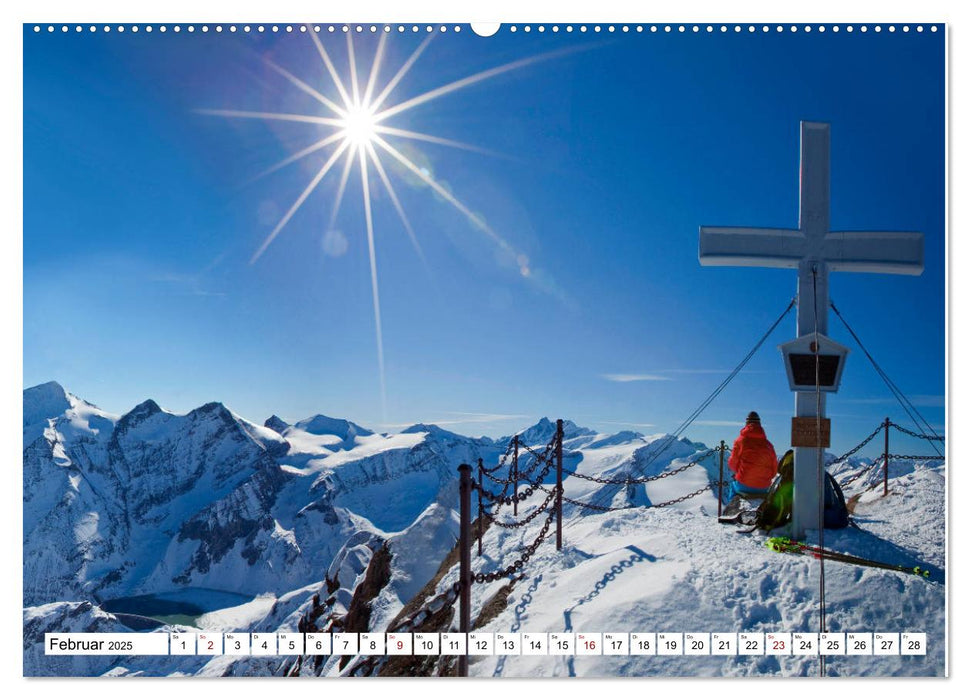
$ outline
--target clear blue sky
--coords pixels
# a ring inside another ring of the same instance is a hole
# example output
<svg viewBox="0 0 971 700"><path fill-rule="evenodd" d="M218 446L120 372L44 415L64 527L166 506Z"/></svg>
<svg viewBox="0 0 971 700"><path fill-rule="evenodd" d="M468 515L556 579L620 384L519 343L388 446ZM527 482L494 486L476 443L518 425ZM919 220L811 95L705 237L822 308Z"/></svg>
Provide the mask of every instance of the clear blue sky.
<svg viewBox="0 0 971 700"><path fill-rule="evenodd" d="M466 31L436 37L387 100L387 106L483 70L558 49L582 49L521 67L400 113L388 124L494 150L498 156L387 137L528 260L528 277L469 219L392 159L382 159L425 255L423 264L372 168L371 180L387 381L387 417L382 409L360 174L355 167L333 232L327 230L340 168L329 173L262 256L251 265L254 253L333 150L325 149L263 178L257 174L333 130L314 124L233 119L199 112L203 109L325 114L327 109L268 67L269 58L330 99L340 99L307 34L36 33L24 29L24 387L53 379L84 398L119 414L148 397L177 412L217 399L255 423L275 412L291 422L320 411L381 429L425 420L468 434L505 435L545 414L610 432L628 428L650 433L673 430L754 344L795 293L795 271L701 267L697 261L698 225L797 226L799 119L832 123L832 227L837 230L919 230L925 234L926 271L920 277L833 273L830 294L886 371L940 431L945 420L944 33L568 34L505 32L485 40ZM796 332L792 313L739 377L686 434L708 443L733 439L748 410L758 410L777 449L786 448L792 403L777 347ZM828 401L837 453L855 444L887 415L909 424L889 393L835 317L829 334L853 349L840 392ZM389 38L378 86L388 81L424 37L395 34ZM358 69L365 82L378 39L355 35ZM343 36L321 37L343 78L350 72ZM893 451L927 450L900 440ZM621 383L613 374L654 377Z"/></svg>

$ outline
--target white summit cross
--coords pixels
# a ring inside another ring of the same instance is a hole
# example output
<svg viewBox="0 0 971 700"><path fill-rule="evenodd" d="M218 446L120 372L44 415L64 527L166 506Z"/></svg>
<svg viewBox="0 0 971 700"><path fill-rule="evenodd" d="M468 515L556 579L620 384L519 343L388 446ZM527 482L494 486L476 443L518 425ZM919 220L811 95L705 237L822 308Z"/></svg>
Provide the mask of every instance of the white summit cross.
<svg viewBox="0 0 971 700"><path fill-rule="evenodd" d="M830 125L825 123L801 122L800 203L798 229L780 229L701 226L699 240L699 262L709 266L748 266L798 269L797 338L813 333L826 334L829 302L828 271L870 272L918 275L923 272L923 235L911 232L833 232L829 230L830 208ZM817 527L819 515L818 448L795 447L792 534L801 538L806 528ZM800 417L817 417L817 399L815 391L796 391L795 416ZM820 417L825 416L825 393L820 398Z"/></svg>

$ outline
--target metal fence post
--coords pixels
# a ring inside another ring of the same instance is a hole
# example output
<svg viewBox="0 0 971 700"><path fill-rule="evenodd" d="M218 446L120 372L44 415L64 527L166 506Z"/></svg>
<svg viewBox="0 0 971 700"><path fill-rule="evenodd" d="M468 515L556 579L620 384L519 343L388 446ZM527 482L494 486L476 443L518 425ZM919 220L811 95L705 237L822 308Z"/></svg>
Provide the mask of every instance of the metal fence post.
<svg viewBox="0 0 971 700"><path fill-rule="evenodd" d="M513 454L512 472L513 486L513 516L518 515L518 500L517 496L518 486L518 476L519 472L518 467L519 439L518 435L513 436L513 445L514 449Z"/></svg>
<svg viewBox="0 0 971 700"><path fill-rule="evenodd" d="M556 545L558 552L562 547L562 496L563 492L562 479L562 452L563 430L563 420L558 418L557 425L555 454L556 464L556 487L557 493L556 498L557 526Z"/></svg>
<svg viewBox="0 0 971 700"><path fill-rule="evenodd" d="M725 441L721 439L720 446L720 458L719 473L718 496L718 517L720 518L722 514L723 488L724 478L724 458L726 446Z"/></svg>
<svg viewBox="0 0 971 700"><path fill-rule="evenodd" d="M471 465L463 464L458 467L460 478L460 536L459 540L460 554L459 630L463 633L468 633L470 629L471 612L470 607L471 599L470 592L472 579L471 570L471 557L470 552L471 546L470 527L472 482L471 477ZM468 654L458 656L458 675L464 677L468 675Z"/></svg>
<svg viewBox="0 0 971 700"><path fill-rule="evenodd" d="M884 422L885 438L884 465L884 496L888 495L888 480L889 458L889 429L890 421L889 417L886 417Z"/></svg>
<svg viewBox="0 0 971 700"><path fill-rule="evenodd" d="M484 468L482 458L478 458L478 514L477 523L478 555L482 556L483 552L482 547L482 536L484 527L483 518L482 492L483 486L483 476Z"/></svg>

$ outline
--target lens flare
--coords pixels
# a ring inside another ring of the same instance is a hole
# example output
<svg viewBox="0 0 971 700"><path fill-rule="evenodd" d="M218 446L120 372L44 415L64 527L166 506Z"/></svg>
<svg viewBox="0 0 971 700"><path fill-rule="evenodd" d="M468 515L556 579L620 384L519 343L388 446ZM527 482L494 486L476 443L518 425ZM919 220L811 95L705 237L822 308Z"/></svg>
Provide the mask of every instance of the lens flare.
<svg viewBox="0 0 971 700"><path fill-rule="evenodd" d="M361 85L352 35L347 33L348 75L343 79L314 28L308 25L307 31L338 96L336 100L331 99L281 66L266 58L267 65L295 88L313 98L322 108L323 113L301 114L245 111L228 109L199 109L201 113L229 118L290 122L311 125L313 142L260 173L261 177L302 160L311 154L331 149L326 161L253 254L251 264L259 259L331 170L343 159L327 230L332 231L342 204L352 168L357 163L361 179L361 199L366 225L365 232L369 255L376 344L383 421L388 423L381 313L378 289L378 268L373 226L370 168L374 169L420 259L425 263L421 247L392 184L388 169L382 164L381 155L388 156L413 174L465 217L474 229L486 234L511 260L528 260L463 202L387 140L394 139L422 142L493 155L497 154L470 144L398 127L385 122L395 115L504 73L575 51L571 49L553 51L498 66L419 94L406 97L388 107L383 106L431 42L432 34L420 44L387 82L378 85L388 34L381 34L365 84ZM528 264L519 264L520 272L526 278L531 273Z"/></svg>

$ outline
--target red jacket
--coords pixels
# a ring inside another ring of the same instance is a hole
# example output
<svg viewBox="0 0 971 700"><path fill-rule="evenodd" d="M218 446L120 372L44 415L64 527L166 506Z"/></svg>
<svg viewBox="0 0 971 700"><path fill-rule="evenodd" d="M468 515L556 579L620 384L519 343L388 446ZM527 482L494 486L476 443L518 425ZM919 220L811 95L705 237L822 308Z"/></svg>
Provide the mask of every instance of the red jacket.
<svg viewBox="0 0 971 700"><path fill-rule="evenodd" d="M775 451L771 443L767 440L761 425L752 423L744 425L739 436L734 443L729 461L729 467L734 472L736 481L747 487L761 489L768 488L777 471L778 460Z"/></svg>

